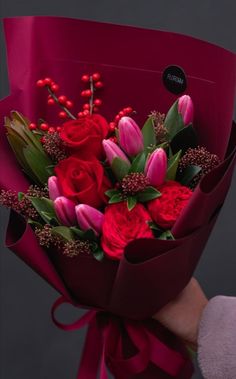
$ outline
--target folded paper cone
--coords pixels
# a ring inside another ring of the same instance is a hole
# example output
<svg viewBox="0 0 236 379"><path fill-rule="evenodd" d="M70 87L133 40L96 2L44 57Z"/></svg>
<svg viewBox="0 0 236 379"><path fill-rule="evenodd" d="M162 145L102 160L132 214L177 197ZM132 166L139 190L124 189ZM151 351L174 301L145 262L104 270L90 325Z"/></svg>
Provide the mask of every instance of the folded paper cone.
<svg viewBox="0 0 236 379"><path fill-rule="evenodd" d="M171 65L181 68L186 80L186 93L191 96L195 105L195 118L194 122L199 138L199 143L222 159L222 163L209 174L204 177L196 189L188 205L181 214L172 231L176 238L174 241L142 239L134 241L126 247L124 256L120 262L106 259L101 263L90 256L79 256L71 260L55 251L45 251L39 246L33 231L18 215L11 213L6 245L45 279L66 298L73 303L105 310L122 317L139 320L143 320L151 316L172 299L184 288L192 276L224 201L231 183L236 157L236 137L235 126L232 122L236 76L236 58L234 54L211 44L178 34L138 28L62 18L44 17L23 17L4 20L11 95L0 102L1 132L0 158L4 163L0 180L0 188L21 191L27 189L28 183L17 163L7 143L2 119L14 108L33 121L40 117L53 123L57 120L54 111L45 105L44 94L35 88L34 83L41 77L49 76L61 84L61 88L77 103L81 85L81 77L84 72L101 72L105 82L110 84L104 89L102 114L110 120L118 110L129 104L138 112L138 121L141 125L151 110L156 109L165 113L177 96L166 87L163 78L167 68ZM154 376L146 374L142 378L162 378L161 374L154 371ZM186 369L185 374L179 374L178 379L190 378L190 371ZM171 344L169 337L165 339Z"/></svg>

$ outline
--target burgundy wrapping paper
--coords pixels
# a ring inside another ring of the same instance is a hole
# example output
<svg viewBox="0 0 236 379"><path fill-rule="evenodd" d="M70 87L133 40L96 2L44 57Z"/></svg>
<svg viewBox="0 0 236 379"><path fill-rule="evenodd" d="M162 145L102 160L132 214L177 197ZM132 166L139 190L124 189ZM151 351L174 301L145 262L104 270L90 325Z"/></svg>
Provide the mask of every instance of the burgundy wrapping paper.
<svg viewBox="0 0 236 379"><path fill-rule="evenodd" d="M23 17L4 20L11 95L0 102L1 127L0 132L1 143L0 158L4 165L1 170L0 188L22 191L27 188L28 182L22 173L7 143L3 126L3 118L12 109L16 109L34 121L40 117L56 123L56 113L46 105L46 94L33 86L38 78L49 76L61 84L62 91L80 105L79 93L81 88L80 77L84 72L100 71L105 81L105 88L102 95L104 106L101 112L111 120L118 110L127 105L131 105L138 111L137 120L142 124L150 110L157 109L165 113L176 98L165 88L162 81L162 73L169 64L179 66L185 71L187 79L186 93L190 94L195 105L195 125L199 138L199 142L222 158L222 163L202 180L184 211L172 230L177 240L168 241L140 239L131 243L126 247L124 257L120 262L108 260L100 263L89 256L80 256L71 260L53 251L45 251L39 246L31 228L25 224L21 217L11 212L6 241L7 246L71 302L106 310L119 316L139 320L147 319L177 295L190 280L225 199L231 181L236 158L236 135L235 126L232 122L236 75L236 60L235 55L221 48L196 39L172 33L115 25L61 18L45 17ZM177 339L156 323L153 332L162 334L163 341L173 347L180 343ZM158 372L150 365L143 375L136 375L135 378L169 378L167 374ZM186 362L186 366L178 379L191 378L192 365ZM91 282L97 284L91 287Z"/></svg>

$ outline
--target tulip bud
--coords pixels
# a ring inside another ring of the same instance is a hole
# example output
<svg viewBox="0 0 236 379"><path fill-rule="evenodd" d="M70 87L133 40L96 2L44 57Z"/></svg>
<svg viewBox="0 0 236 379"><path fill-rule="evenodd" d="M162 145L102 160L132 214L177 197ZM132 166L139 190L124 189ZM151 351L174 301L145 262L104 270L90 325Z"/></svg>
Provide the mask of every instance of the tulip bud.
<svg viewBox="0 0 236 379"><path fill-rule="evenodd" d="M157 187L163 184L164 183L167 170L167 156L165 151L161 148L157 148L150 156L147 161L146 164L145 169L145 173L148 179L149 179L150 185Z"/></svg>
<svg viewBox="0 0 236 379"><path fill-rule="evenodd" d="M57 197L54 202L54 206L56 214L60 222L64 225L69 226L73 226L77 224L76 217L75 209L75 205L73 201L70 200L63 196Z"/></svg>
<svg viewBox="0 0 236 379"><path fill-rule="evenodd" d="M117 144L116 144L110 140L103 140L103 142L102 142L105 153L110 165L112 164L113 159L118 158L120 158L130 165L130 162L127 157Z"/></svg>
<svg viewBox="0 0 236 379"><path fill-rule="evenodd" d="M50 199L54 201L57 197L61 196L61 193L59 187L59 182L57 177L55 176L51 176L50 178L49 176L48 183L49 195Z"/></svg>
<svg viewBox="0 0 236 379"><path fill-rule="evenodd" d="M104 221L104 217L103 213L92 207L88 205L84 204L80 204L75 207L75 210L78 223L81 229L84 231L91 229L94 231L97 236L101 234L103 221Z"/></svg>
<svg viewBox="0 0 236 379"><path fill-rule="evenodd" d="M186 126L193 122L194 107L193 104L191 97L187 95L182 95L178 100L178 111L182 116L183 121L185 125Z"/></svg>
<svg viewBox="0 0 236 379"><path fill-rule="evenodd" d="M139 154L144 149L143 136L141 131L139 127L133 119L129 117L125 116L120 119L120 120L118 124L119 138L119 144L122 149L130 156L135 156Z"/></svg>

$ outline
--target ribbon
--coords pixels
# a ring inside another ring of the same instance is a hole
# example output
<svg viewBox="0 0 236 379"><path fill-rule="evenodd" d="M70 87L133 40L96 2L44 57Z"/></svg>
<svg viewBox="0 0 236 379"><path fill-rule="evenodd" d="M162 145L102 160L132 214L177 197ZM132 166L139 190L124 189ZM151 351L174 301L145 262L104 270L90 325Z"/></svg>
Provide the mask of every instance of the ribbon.
<svg viewBox="0 0 236 379"><path fill-rule="evenodd" d="M56 319L55 312L61 305L66 303L74 305L62 296L53 304L51 312L52 320L57 327L66 331L78 330L85 326L88 326L86 338L79 369L77 375L77 379L96 379L99 370L99 379L108 379L107 366L117 379L128 379L133 375L143 372L151 362L158 367L171 376L176 377L182 369L185 363L184 357L179 353L171 349L162 342L145 327L145 325L138 321L120 318L101 310L89 310L78 320L71 324L63 324ZM129 338L136 351L131 357L124 357L123 348L123 340L124 336Z"/></svg>

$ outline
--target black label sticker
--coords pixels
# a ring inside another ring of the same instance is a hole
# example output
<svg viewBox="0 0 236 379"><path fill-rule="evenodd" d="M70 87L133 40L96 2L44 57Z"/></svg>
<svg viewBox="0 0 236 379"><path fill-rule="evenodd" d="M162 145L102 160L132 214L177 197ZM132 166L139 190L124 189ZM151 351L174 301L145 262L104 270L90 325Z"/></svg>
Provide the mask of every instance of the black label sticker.
<svg viewBox="0 0 236 379"><path fill-rule="evenodd" d="M182 68L172 65L166 68L163 73L163 82L166 88L171 92L175 94L179 94L185 91L187 86L187 82L185 74Z"/></svg>

